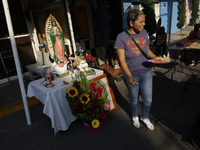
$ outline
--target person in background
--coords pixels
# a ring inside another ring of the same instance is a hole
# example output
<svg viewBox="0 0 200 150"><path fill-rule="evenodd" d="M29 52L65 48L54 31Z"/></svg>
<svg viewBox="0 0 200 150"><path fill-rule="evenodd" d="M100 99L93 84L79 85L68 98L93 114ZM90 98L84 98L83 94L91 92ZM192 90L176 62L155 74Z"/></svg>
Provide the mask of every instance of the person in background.
<svg viewBox="0 0 200 150"><path fill-rule="evenodd" d="M199 24L195 24L194 26L194 30L190 32L189 36L188 37L188 41L193 41L200 40L200 37L199 26L200 28ZM198 57L199 53L198 51L194 51L192 60L190 64L188 65L192 66L196 66L194 65L199 66L200 66L200 61L198 61L199 59L199 55ZM182 55L179 55L179 59L181 59L187 52L188 51L183 51Z"/></svg>
<svg viewBox="0 0 200 150"><path fill-rule="evenodd" d="M199 28L199 24L195 24L194 26L194 30L190 32L188 40L195 40L199 39L200 35Z"/></svg>
<svg viewBox="0 0 200 150"><path fill-rule="evenodd" d="M191 66L200 66L200 52L198 51L194 51L193 54L193 58L190 64L188 65Z"/></svg>
<svg viewBox="0 0 200 150"><path fill-rule="evenodd" d="M200 40L200 37L199 26L200 28L199 24L195 24L194 27L194 31L192 31L189 35L189 40ZM196 66L194 65L199 66L200 66L199 56L200 52L198 51L194 51L193 53L193 57L191 63L188 65L192 66Z"/></svg>
<svg viewBox="0 0 200 150"><path fill-rule="evenodd" d="M158 35L156 37L158 52L158 54L163 57L166 57L166 54L165 56L166 52L166 47L167 37L167 33L165 31L165 27L162 26L159 31Z"/></svg>
<svg viewBox="0 0 200 150"><path fill-rule="evenodd" d="M154 125L150 121L148 117L152 102L152 82L153 78L150 64L144 55L140 51L129 36L124 30L117 36L114 47L116 49L118 56L123 72L123 79L129 91L130 97L130 104L131 108L133 125L139 129L140 125L138 114L138 107L137 109L138 104L139 90L140 90L143 100L142 109L142 113L140 119L146 126L149 130L154 130ZM129 27L128 31L138 44L146 55L150 58L155 58L156 56L149 48L150 43L147 35L147 31L144 29L145 23L145 16L143 12L137 9L133 9L133 5L127 8L126 13L128 14L127 19L127 23Z"/></svg>

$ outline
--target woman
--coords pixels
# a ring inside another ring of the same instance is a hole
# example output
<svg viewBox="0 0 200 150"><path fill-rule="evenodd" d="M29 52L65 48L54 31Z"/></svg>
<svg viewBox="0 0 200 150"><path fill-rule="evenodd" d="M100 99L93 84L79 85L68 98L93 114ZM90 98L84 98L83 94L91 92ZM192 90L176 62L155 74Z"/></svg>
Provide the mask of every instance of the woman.
<svg viewBox="0 0 200 150"><path fill-rule="evenodd" d="M146 125L149 130L155 130L153 125L148 118L148 116L152 101L152 71L150 65L147 60L125 31L123 31L118 35L114 46L117 51L118 56L121 66L123 70L123 78L126 85L129 91L130 95L130 104L132 113L132 117L133 125L138 129L140 125L137 106L139 93L140 88L143 100L142 113L140 119ZM135 40L144 52L149 58L155 58L156 56L149 48L150 43L148 39L146 30L144 29L145 23L145 16L143 12L139 10L133 9L131 5L126 11L127 15L127 22L130 28L127 30Z"/></svg>
<svg viewBox="0 0 200 150"><path fill-rule="evenodd" d="M52 27L50 29L50 36L52 43L54 51L54 59L53 57L54 61L58 64L58 66L62 68L67 62L67 60L64 56L66 53L65 45L64 44L63 35L60 28L57 26L55 21L52 21Z"/></svg>

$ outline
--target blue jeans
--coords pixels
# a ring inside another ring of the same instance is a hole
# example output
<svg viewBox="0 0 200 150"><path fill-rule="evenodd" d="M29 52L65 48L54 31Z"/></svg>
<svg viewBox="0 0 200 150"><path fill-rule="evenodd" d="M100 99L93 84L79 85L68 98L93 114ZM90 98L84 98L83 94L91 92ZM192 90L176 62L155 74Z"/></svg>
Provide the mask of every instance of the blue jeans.
<svg viewBox="0 0 200 150"><path fill-rule="evenodd" d="M142 99L143 99L142 108L142 112L141 117L143 118L147 118L151 107L152 99L152 82L153 78L152 73L152 69L144 74L140 75L133 75L134 80L137 82L136 87L128 83L128 79L125 73L123 73L123 76L124 82L126 85L129 91L130 97L130 103L132 115L135 117L136 116L138 116L138 109L137 109L139 94L139 90L141 91Z"/></svg>

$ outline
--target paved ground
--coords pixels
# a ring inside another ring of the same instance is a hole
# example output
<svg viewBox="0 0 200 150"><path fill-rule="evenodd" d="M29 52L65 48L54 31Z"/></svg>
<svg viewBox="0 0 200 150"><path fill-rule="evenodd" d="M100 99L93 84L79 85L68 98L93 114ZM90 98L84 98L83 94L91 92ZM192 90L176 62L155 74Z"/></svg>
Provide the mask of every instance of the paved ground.
<svg viewBox="0 0 200 150"><path fill-rule="evenodd" d="M94 149L98 150L105 149L117 149L122 150L126 149L147 150L187 150L198 149L191 141L190 135L195 122L194 117L200 113L200 93L200 81L200 67L191 67L187 65L192 57L188 54L183 64L183 73L178 65L175 73L174 71L174 63L166 64L167 65L152 66L154 78L153 97L153 101L149 116L155 126L155 131L150 131L142 124L140 129L134 128L130 120L131 115L130 110L128 91L122 80L112 85L118 106L118 111L109 116L107 120L104 121L102 129L90 135L82 126L81 121L77 120L73 122L67 131L59 131L54 137L49 118L42 113L43 106L40 102L29 107L32 123L32 125L28 125L27 126L24 109L0 118L0 149L4 150L19 149L50 149L54 150L67 149L73 150L86 149ZM5 108L11 109L10 105L16 102L17 104L22 99L20 95L20 90L17 82L0 86L0 94L1 98L0 103L0 114L3 114L2 110ZM178 38L174 39L174 43L183 36L176 33L173 34ZM25 83L25 88L30 81L28 79ZM139 103L139 114L141 111L141 103ZM174 60L174 54L172 53L173 62ZM173 74L173 81L171 78Z"/></svg>

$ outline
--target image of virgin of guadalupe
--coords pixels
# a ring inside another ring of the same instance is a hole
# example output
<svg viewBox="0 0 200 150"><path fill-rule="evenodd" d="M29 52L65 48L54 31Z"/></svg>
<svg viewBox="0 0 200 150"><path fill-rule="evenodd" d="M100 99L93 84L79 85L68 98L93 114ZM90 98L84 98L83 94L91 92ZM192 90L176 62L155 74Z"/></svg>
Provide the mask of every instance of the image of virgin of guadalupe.
<svg viewBox="0 0 200 150"><path fill-rule="evenodd" d="M58 66L62 68L66 64L68 60L65 58L66 50L64 43L64 39L63 34L59 26L57 26L56 21L53 20L51 23L52 25L50 29L50 38L52 43L54 54L53 60L58 64Z"/></svg>

